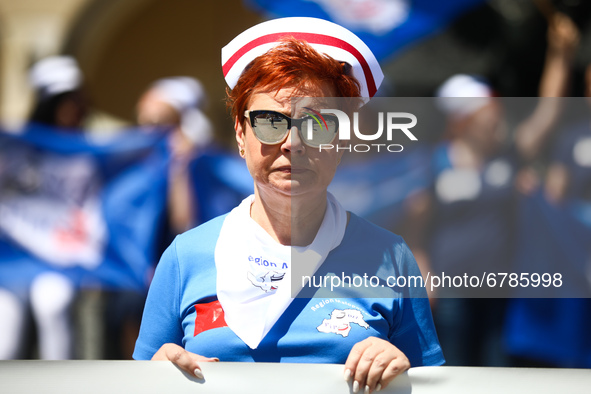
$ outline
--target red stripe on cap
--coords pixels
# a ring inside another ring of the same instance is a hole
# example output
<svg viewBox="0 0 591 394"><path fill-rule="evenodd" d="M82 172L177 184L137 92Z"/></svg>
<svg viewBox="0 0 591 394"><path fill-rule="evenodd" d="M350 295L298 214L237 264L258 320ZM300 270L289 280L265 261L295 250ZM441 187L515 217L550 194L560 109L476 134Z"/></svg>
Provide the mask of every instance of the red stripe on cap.
<svg viewBox="0 0 591 394"><path fill-rule="evenodd" d="M202 332L215 328L226 327L225 314L219 301L214 301L209 303L195 305L196 315L195 321L194 336L195 336Z"/></svg>
<svg viewBox="0 0 591 394"><path fill-rule="evenodd" d="M373 97L377 90L371 69L363 56L356 48L345 41L331 36L313 33L295 32L283 32L279 33L275 33L262 36L249 42L234 53L222 67L224 78L237 61L247 52L258 46L278 41L282 38L287 37L292 37L304 40L311 44L321 44L336 47L344 50L352 54L359 62L364 72L369 95Z"/></svg>

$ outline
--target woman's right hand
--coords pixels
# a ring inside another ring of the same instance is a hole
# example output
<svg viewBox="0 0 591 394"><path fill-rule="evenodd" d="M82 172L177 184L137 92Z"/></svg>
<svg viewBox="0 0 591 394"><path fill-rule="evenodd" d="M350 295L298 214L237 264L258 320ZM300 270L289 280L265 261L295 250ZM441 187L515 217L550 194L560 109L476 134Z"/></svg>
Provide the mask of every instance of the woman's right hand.
<svg viewBox="0 0 591 394"><path fill-rule="evenodd" d="M210 358L202 356L189 352L180 346L172 343L166 343L153 355L152 360L163 361L170 361L186 372L200 379L203 379L203 375L198 362L216 362L220 360L217 358Z"/></svg>

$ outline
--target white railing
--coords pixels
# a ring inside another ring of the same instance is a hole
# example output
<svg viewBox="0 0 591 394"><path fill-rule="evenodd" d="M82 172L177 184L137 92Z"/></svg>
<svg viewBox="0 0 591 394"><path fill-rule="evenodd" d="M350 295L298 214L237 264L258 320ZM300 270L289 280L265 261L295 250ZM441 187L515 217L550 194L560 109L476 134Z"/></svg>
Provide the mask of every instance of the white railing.
<svg viewBox="0 0 591 394"><path fill-rule="evenodd" d="M203 363L202 369L206 379L199 380L182 372L169 362L131 361L0 361L0 393L6 394L73 393L104 393L115 394L140 393L147 394L156 393L191 394L200 393L277 394L352 393L351 386L343 380L343 366L330 364L217 363ZM379 393L414 394L510 393L563 394L591 394L591 370L579 369L480 368L465 367L416 367L398 378Z"/></svg>

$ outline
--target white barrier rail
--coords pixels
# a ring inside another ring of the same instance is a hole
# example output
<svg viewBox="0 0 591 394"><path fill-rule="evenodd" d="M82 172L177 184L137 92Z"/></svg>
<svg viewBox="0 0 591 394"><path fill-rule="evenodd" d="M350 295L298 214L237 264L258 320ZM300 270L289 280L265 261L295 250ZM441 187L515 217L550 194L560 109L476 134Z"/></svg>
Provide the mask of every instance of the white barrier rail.
<svg viewBox="0 0 591 394"><path fill-rule="evenodd" d="M352 393L351 386L343 380L343 366L331 364L215 363L202 363L205 380L200 380L186 374L168 362L134 361L0 361L0 393L6 394L73 393L114 393L172 393L176 394L191 393L218 393L259 394L268 392L313 394ZM380 393L405 394L521 393L532 392L538 394L576 394L591 393L591 370L575 369L487 368L464 367L416 367L398 378Z"/></svg>

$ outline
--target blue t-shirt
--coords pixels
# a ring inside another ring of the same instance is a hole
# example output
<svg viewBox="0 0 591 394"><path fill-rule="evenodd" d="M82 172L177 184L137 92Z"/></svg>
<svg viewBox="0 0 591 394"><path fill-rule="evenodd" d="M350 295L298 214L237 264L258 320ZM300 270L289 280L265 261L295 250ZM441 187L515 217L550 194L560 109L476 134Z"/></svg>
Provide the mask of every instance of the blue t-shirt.
<svg viewBox="0 0 591 394"><path fill-rule="evenodd" d="M399 292L384 285L389 276L418 276L420 272L412 255L402 238L370 223L352 214L340 246L331 251L315 276L378 276L380 285L375 293L372 289L345 288L340 292L332 292L323 287L305 287L300 294L308 298L296 298L275 324L256 349L251 349L223 322L223 312L217 300L216 287L215 247L225 216L218 217L177 237L164 254L157 268L147 299L140 332L133 357L137 359L149 359L164 343L176 343L189 351L208 357L217 357L222 361L288 362L315 363L344 363L354 344L371 336L390 341L409 357L411 366L442 365L444 360L434 327L428 299L424 288L419 287L407 289L402 298ZM338 315L348 319L346 326L333 325L331 318Z"/></svg>

